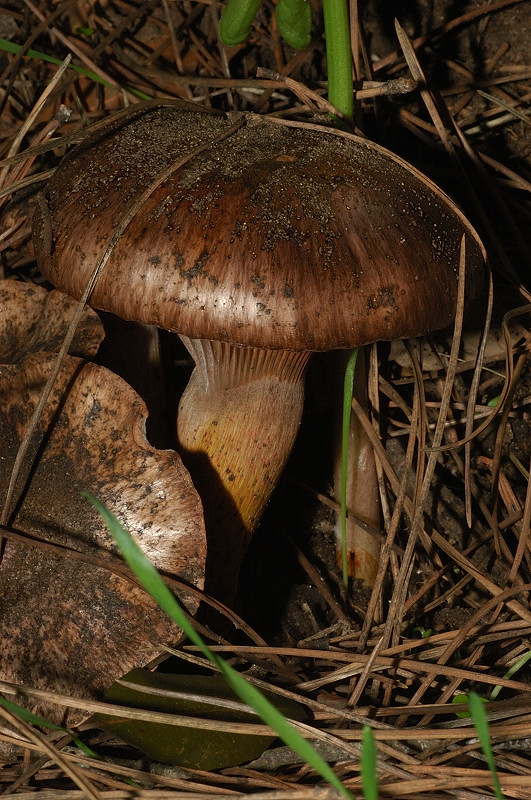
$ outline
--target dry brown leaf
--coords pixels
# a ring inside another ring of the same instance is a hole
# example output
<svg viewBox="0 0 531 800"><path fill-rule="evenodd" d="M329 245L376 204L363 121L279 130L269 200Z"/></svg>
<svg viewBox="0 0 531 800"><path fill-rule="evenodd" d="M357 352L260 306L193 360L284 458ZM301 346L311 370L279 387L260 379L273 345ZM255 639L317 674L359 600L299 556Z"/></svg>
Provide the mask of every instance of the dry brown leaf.
<svg viewBox="0 0 531 800"><path fill-rule="evenodd" d="M48 291L40 286L8 279L0 281L0 305L2 312L0 319L0 363L17 363L31 353L41 350L54 352L58 351L74 312L77 304L72 298L56 290ZM75 335L70 352L75 355L89 358L95 355L104 337L103 327L96 313L86 305L84 313Z"/></svg>
<svg viewBox="0 0 531 800"><path fill-rule="evenodd" d="M0 678L79 696L96 695L131 667L147 664L161 642L167 645L177 639L178 633L143 590L104 567L115 547L105 525L80 492L87 490L99 498L116 514L157 568L200 589L203 584L206 549L201 503L177 453L153 449L144 437L146 410L142 401L127 384L107 369L67 356L55 385L54 395L61 397L58 412L45 411L30 450L31 472L17 488L19 500L12 524L15 529L78 552L52 552L18 541L8 540L0 570L0 646L3 657L0 667ZM20 364L0 367L0 495L4 493L15 454L56 355L38 352ZM192 614L198 607L198 597L184 594L183 599ZM88 562L100 559L101 567Z"/></svg>

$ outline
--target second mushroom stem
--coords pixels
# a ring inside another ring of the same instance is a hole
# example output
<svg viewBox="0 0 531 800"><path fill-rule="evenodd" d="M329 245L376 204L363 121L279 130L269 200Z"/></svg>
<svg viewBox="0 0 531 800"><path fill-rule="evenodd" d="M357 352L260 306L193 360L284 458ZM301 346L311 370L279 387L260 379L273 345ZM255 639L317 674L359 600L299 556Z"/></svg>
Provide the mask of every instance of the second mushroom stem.
<svg viewBox="0 0 531 800"><path fill-rule="evenodd" d="M380 545L377 537L370 533L369 529L378 531L380 527L380 512L379 489L373 448L358 418L351 413L348 429L348 451L346 457L346 487L344 483L343 464L345 457L342 446L342 430L337 430L336 437L334 484L334 492L336 501L340 502L342 491L345 495L344 500L347 509L353 513L346 518L344 530L340 514L336 515L335 531L339 566L343 563L344 580L353 579L359 581L363 587L372 587L377 573ZM367 389L367 374L364 348L359 348L355 367L352 393L365 408L368 404ZM341 354L342 364L346 358Z"/></svg>

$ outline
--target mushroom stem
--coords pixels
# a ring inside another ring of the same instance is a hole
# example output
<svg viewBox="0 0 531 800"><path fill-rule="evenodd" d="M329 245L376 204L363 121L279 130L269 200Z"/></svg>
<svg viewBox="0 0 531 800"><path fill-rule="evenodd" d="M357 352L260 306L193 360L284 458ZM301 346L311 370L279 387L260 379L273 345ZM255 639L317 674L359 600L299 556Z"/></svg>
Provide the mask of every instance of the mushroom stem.
<svg viewBox="0 0 531 800"><path fill-rule="evenodd" d="M166 405L164 389L164 379L159 338L159 329L155 326L137 322L125 321L113 314L103 312L102 317L106 333L106 337L98 352L98 361L105 367L121 377L137 392L147 405L149 415L146 421L146 431L148 440L152 446L162 449L168 447L168 435Z"/></svg>
<svg viewBox="0 0 531 800"><path fill-rule="evenodd" d="M380 530L380 508L379 489L373 448L362 425L355 415L351 415L349 432L348 451L346 505L350 512L372 529ZM377 571L380 547L380 541L351 517L346 518L346 542L348 577L360 581L363 587L373 587ZM354 379L353 394L363 406L367 407L367 377L364 348L359 348ZM336 436L336 452L334 476L335 496L339 498L341 482L342 460L341 433L339 430ZM338 564L342 562L342 536L340 515L337 515L335 528Z"/></svg>
<svg viewBox="0 0 531 800"><path fill-rule="evenodd" d="M241 563L252 536L291 450L301 419L304 396L304 371L311 353L236 347L226 343L204 340L194 340L181 336L196 365L180 403L177 420L177 434L182 456L202 499L205 515L208 545L206 589L209 593L229 604L234 601Z"/></svg>

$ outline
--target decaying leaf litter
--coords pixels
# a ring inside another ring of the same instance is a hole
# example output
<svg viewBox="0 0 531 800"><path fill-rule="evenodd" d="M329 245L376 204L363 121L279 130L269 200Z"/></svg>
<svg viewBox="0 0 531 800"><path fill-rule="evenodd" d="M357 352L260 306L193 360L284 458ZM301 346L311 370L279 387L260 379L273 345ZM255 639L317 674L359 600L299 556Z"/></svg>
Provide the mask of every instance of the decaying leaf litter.
<svg viewBox="0 0 531 800"><path fill-rule="evenodd" d="M529 519L528 334L525 281L529 127L525 117L529 69L521 43L530 6L525 2L474 8L456 19L443 4L429 15L424 4L409 8L401 22L418 50L420 66L408 51L406 68L392 29L379 4L363 10L364 38L370 57L360 59L361 92L382 93L373 83L399 76L427 82L423 92L430 116L417 93L364 100L357 123L372 137L405 155L458 198L486 241L494 270L494 319L502 353L509 338L502 320L523 326L510 342L511 358L492 358L474 382L471 363L458 363L453 386L443 387L449 349L436 339L428 344L443 364L440 370L400 369L381 352L373 357L371 399L375 418L368 423L379 465L390 568L383 589L370 598L355 589L348 601L342 596L330 536L331 522L325 436L319 434L327 415L318 367L309 377L310 402L299 443L261 528L272 532L280 559L292 558L291 583L269 566L258 541L248 568L256 597L249 617L274 650L256 636L244 641L236 631L227 652L245 670L255 663L254 674L305 699L313 715L316 736L335 735L340 749L329 756L346 786L358 792L360 720L371 719L378 745L381 796L491 796L490 779L468 720L458 719L447 708L453 694L473 688L487 698L495 686L504 687L492 706L491 732L505 796L529 797L527 667L504 679L529 649ZM248 110L307 118L322 106L325 76L318 14L310 51L288 51L279 39L266 11L260 13L247 45L225 50L217 46L210 5L102 4L92 9L68 2L48 11L28 5L25 13L6 4L6 38L40 52L59 53L46 31L74 53L74 62L127 90L112 89L68 68L36 116L30 110L57 70L39 58L6 54L2 120L4 157L12 158L2 172L7 202L20 182L29 180L36 189L65 148L23 152L53 132L66 146L90 122L134 99L134 91L156 97L183 97L224 109ZM300 791L316 782L309 769L273 750L268 773L260 764L209 774L194 772L156 778L135 772L135 764L87 774L102 796L113 788L130 791L117 775L124 772L157 791ZM29 235L33 190L22 187L3 208L3 267L6 277L38 282ZM467 437L466 407L471 391L477 394L475 407L488 422L472 444L470 458L462 447L433 456L416 445L430 442L441 403L451 402L442 430L444 446ZM40 792L65 786L55 765L12 763L0 773L8 788L36 781ZM403 559L412 518L420 533L409 570ZM417 508L424 476L432 468L436 472L424 514ZM273 82L254 77L258 66L280 74ZM273 604L280 623L273 628L263 609ZM467 492L471 496L472 528L465 526ZM505 403L495 416L491 406L501 394ZM297 81L297 94L288 91L286 78ZM459 124L452 132L446 106ZM10 149L25 124L27 136ZM84 759L74 752L61 758ZM193 658L183 644L182 657ZM477 202L466 183L475 186Z"/></svg>

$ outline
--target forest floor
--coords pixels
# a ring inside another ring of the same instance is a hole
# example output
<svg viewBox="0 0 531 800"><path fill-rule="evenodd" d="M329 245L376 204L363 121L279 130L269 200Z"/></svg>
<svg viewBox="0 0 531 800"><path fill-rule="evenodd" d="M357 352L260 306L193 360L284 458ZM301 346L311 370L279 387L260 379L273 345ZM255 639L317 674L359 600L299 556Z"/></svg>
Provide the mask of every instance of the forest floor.
<svg viewBox="0 0 531 800"><path fill-rule="evenodd" d="M530 0L456 3L449 0L407 0L352 2L357 131L389 149L429 176L458 203L484 240L493 274L494 312L482 369L475 362L487 301L466 317L456 374L447 380L452 329L424 341L416 373L408 349L398 343L373 345L369 352L372 380L367 418L374 433L382 515L380 537L388 557L374 591L352 580L346 593L337 563L334 529L332 407L327 356L315 356L309 368L305 409L299 437L248 553L242 574L239 608L246 624L220 625L224 650L241 672L278 687L306 708L317 745L347 789L361 797L360 744L363 722L371 725L376 742L379 797L475 800L494 797L491 774L470 718L457 715L451 699L473 690L488 701L490 736L504 797L531 798L531 486L530 363L531 99ZM295 52L279 37L270 0L262 4L245 43L225 48L216 36L220 8L215 0L8 0L0 5L0 219L0 277L47 286L38 271L31 236L31 220L38 191L81 130L142 97L189 101L222 111L250 112L329 125L326 107L326 59L320 2L312 0L313 40L307 49ZM23 797L162 798L256 794L274 798L334 795L310 767L279 743L258 760L217 770L162 765L100 730L85 733L87 743L106 757L102 763L91 762L59 732L40 732L37 739L1 723L0 793ZM186 354L162 336L169 395L179 393L191 369ZM395 14L413 47L405 56L395 33ZM388 81L413 79L411 91L395 94ZM61 61L71 52L71 66L56 80ZM190 660L189 643L183 639L178 648ZM37 102L48 86L53 90L42 104ZM29 147L54 140L28 154ZM466 413L474 418L472 437Z"/></svg>

